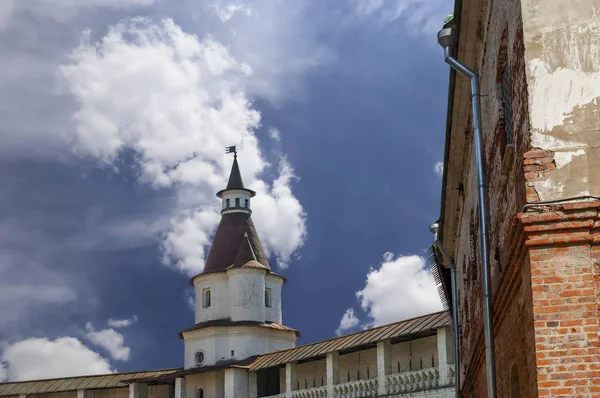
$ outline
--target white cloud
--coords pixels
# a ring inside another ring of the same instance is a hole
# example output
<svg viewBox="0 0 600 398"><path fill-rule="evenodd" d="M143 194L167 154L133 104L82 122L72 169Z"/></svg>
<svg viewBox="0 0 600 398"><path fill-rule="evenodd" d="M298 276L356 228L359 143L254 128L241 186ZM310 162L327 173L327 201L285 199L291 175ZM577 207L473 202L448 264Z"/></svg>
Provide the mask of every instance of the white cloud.
<svg viewBox="0 0 600 398"><path fill-rule="evenodd" d="M269 129L269 136L275 141L280 142L281 140L281 134L279 130L273 127Z"/></svg>
<svg viewBox="0 0 600 398"><path fill-rule="evenodd" d="M287 266L293 253L304 243L306 231L304 210L291 191L291 183L294 178L293 169L285 159L280 160L278 177L271 183L258 177L269 165L262 157L254 131L260 125L260 114L253 108L246 94L248 77L252 74L251 67L233 58L226 47L209 37L203 40L185 32L171 20L164 20L157 24L142 18L134 18L111 27L107 35L98 43L89 42L89 34L85 35L81 44L71 55L70 61L59 69L67 89L79 105L73 117L75 125L70 137L78 154L95 157L110 166L125 148L136 151L141 171L141 180L157 187L179 188L184 196L180 215L174 218L163 242L163 261L188 274L200 272L204 266L205 250L219 219L219 203L213 194L225 185L231 162L224 154L224 146L239 144L241 169L246 184L259 194L253 201L254 218L267 250L278 258L281 266Z"/></svg>
<svg viewBox="0 0 600 398"><path fill-rule="evenodd" d="M415 255L395 257L389 252L384 255L384 260L379 269L371 269L367 275L367 279L364 288L356 293L360 301L362 309L367 312L375 326L389 323L443 310L433 277L427 268L425 258Z"/></svg>
<svg viewBox="0 0 600 398"><path fill-rule="evenodd" d="M114 328L127 327L137 322L138 318L135 314L132 318L126 319L114 319L110 318L107 322L107 326Z"/></svg>
<svg viewBox="0 0 600 398"><path fill-rule="evenodd" d="M354 328L360 324L360 320L355 316L354 309L350 308L345 311L342 317L338 328L335 333L339 336L345 332L349 331Z"/></svg>
<svg viewBox="0 0 600 398"><path fill-rule="evenodd" d="M256 180L252 187L258 194L253 200L253 218L265 249L267 253L276 255L279 267L284 268L288 266L295 251L304 244L306 237L306 215L301 204L293 194L291 188L292 180L297 179L293 169L285 158L281 158L279 166L279 176L270 186L262 180Z"/></svg>
<svg viewBox="0 0 600 398"><path fill-rule="evenodd" d="M200 272L203 270L208 246L211 242L210 238L220 218L219 213L213 209L193 211L189 215L184 214L178 219L173 220L172 229L167 233L163 243L163 264L172 265L182 272L191 276Z"/></svg>
<svg viewBox="0 0 600 398"><path fill-rule="evenodd" d="M45 338L31 338L6 346L0 359L4 364L4 371L0 365L0 380L3 372L10 380L26 380L109 373L114 371L107 360L81 343L78 339L71 337L62 337L55 340L49 340Z"/></svg>
<svg viewBox="0 0 600 398"><path fill-rule="evenodd" d="M439 161L435 163L434 167L434 171L436 175L438 178L442 178L443 177L444 163L441 161Z"/></svg>
<svg viewBox="0 0 600 398"><path fill-rule="evenodd" d="M107 350L112 358L116 360L126 361L129 360L130 354L130 348L124 345L124 338L122 334L112 329L104 329L97 332L89 321L86 325L86 337L90 342Z"/></svg>
<svg viewBox="0 0 600 398"><path fill-rule="evenodd" d="M248 16L252 15L252 11L249 4L249 1L241 1L239 0L234 2L220 6L219 4L213 4L214 9L222 22L227 22L237 14L240 13Z"/></svg>
<svg viewBox="0 0 600 398"><path fill-rule="evenodd" d="M410 31L426 34L428 35L436 32L442 28L443 20L451 11L451 2L440 0L355 0L355 12L357 16L362 18L369 17L373 17L381 23L386 24L392 23L398 21L403 21L408 27Z"/></svg>
<svg viewBox="0 0 600 398"><path fill-rule="evenodd" d="M7 380L8 378L8 370L5 364L4 364L0 362L0 382L3 382Z"/></svg>

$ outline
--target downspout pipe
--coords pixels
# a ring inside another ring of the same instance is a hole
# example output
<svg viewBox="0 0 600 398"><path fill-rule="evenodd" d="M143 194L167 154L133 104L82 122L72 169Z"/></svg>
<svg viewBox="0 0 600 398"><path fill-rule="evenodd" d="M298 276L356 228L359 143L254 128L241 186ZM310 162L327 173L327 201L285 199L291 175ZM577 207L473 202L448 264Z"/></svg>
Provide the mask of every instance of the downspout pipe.
<svg viewBox="0 0 600 398"><path fill-rule="evenodd" d="M460 355L459 339L458 306L458 298L456 288L456 273L455 264L447 254L441 242L438 238L439 223L435 223L430 226L431 231L434 235L434 241L433 245L442 258L442 263L446 268L450 268L451 274L451 291L452 313L452 326L454 345L454 358L455 380L455 397L460 398Z"/></svg>
<svg viewBox="0 0 600 398"><path fill-rule="evenodd" d="M479 75L452 56L452 47L455 40L454 27L446 25L438 34L438 43L443 47L445 61L457 72L470 79L471 87L475 158L478 186L478 208L481 252L481 262L483 285L483 314L488 398L496 398L496 378L492 310L491 278L488 242L488 194L487 179L484 160L484 152L481 128L481 108Z"/></svg>

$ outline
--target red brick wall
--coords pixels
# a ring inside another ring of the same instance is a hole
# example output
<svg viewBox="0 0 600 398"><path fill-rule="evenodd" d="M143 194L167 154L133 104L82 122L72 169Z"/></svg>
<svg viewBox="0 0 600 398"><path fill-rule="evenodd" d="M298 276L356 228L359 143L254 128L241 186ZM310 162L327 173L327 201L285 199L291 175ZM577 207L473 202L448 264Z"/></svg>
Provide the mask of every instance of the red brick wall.
<svg viewBox="0 0 600 398"><path fill-rule="evenodd" d="M540 397L600 397L600 350L598 316L598 289L600 285L599 261L600 257L600 237L598 212L599 202L582 203L559 206L541 206L521 215L525 227L531 262L531 278L534 320L538 392Z"/></svg>
<svg viewBox="0 0 600 398"><path fill-rule="evenodd" d="M512 365L518 363L520 388L523 397L536 396L535 347L530 269L523 230L517 217L526 203L526 198L523 154L529 150L529 134L527 122L528 111L520 1L516 0L481 2L465 0L462 5L470 13L481 16L480 54L475 68L480 72L482 99L482 115L486 165L488 173L490 219L490 237L489 241L492 284L498 397L510 397L510 378ZM469 224L472 214L477 211L477 193L471 131L468 131L468 167L464 171L465 190L463 207L458 235L455 259L458 267L461 326L461 360L463 364L462 397L487 397L487 390L483 330L482 288L479 237L475 236L477 259L476 267L463 267L469 255ZM502 126L502 116L498 82L500 72L505 67L509 68L511 78L512 120L515 150L512 160L506 157L506 143ZM482 8L475 11L474 4ZM502 175L503 168L509 172Z"/></svg>
<svg viewBox="0 0 600 398"><path fill-rule="evenodd" d="M598 318L598 295L600 291L600 223L598 215L599 203L532 207L540 199L533 185L550 177L556 169L553 152L531 147L530 138L523 25L520 0L463 0L461 16L472 24L479 23L477 38L459 38L459 47L464 40L479 40L473 60L462 60L479 72L481 81L483 133L489 192L490 222L489 242L492 280L494 330L498 397L511 397L511 369L517 364L521 397L600 397L600 348ZM479 236L475 237L478 259L474 267L469 260L470 221L477 208L477 185L475 173L472 128L452 134L467 134L467 144L460 156L465 166L462 178L464 185L463 201L455 215L459 219L454 250L458 281L462 374L461 395L465 397L487 397L487 389L483 327ZM504 61L511 72L512 122L515 140L514 161L506 157L506 143L503 136L498 88L498 71L504 68Z"/></svg>

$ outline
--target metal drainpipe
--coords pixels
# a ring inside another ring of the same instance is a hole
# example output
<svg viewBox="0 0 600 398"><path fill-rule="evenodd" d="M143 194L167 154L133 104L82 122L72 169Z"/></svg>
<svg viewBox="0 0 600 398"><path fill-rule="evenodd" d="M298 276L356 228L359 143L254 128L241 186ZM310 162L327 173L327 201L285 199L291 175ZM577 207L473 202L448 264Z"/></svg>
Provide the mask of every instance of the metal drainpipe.
<svg viewBox="0 0 600 398"><path fill-rule="evenodd" d="M454 355L455 377L455 397L460 398L460 362L459 351L460 353L459 340L458 313L458 298L456 288L456 278L455 265L451 258L447 254L441 242L438 238L439 223L435 223L430 226L430 230L434 233L434 241L433 245L442 256L442 264L451 269L451 290L452 312L452 324L454 344Z"/></svg>
<svg viewBox="0 0 600 398"><path fill-rule="evenodd" d="M451 55L451 49L455 39L452 27L446 27L438 33L438 42L443 47L445 61L456 71L470 79L471 85L475 156L478 185L478 208L482 261L484 338L485 344L488 398L496 398L496 378L492 310L491 279L489 261L488 238L488 222L487 179L484 160L484 151L481 130L481 113L480 94L479 75L469 68L461 63Z"/></svg>

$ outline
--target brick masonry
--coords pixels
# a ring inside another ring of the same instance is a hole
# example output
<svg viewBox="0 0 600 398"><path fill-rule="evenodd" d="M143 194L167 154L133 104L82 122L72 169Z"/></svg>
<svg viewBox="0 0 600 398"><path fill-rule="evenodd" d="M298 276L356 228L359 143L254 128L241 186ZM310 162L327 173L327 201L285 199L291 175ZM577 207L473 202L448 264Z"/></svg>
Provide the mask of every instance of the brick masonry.
<svg viewBox="0 0 600 398"><path fill-rule="evenodd" d="M536 14L531 11L532 7L552 6L556 1L518 0L463 0L458 55L462 61L480 73L482 98L482 118L490 213L490 234L489 238L498 397L600 397L600 348L598 318L598 296L600 285L600 201L577 200L561 205L542 202L559 196L561 188L566 200L582 189L568 184L583 184L572 177L576 169L588 173L589 193L595 192L597 184L592 165L588 170L580 167L582 157L568 165L557 165L557 154L565 148L551 149L534 145L534 134L540 140L540 132L531 127L531 108L546 98L531 98L535 76L528 75L528 60L542 45L533 31ZM455 162L465 166L460 167L459 187L445 187L445 201L454 207L445 209L443 224L451 217L457 219L455 229L443 233L455 236L452 251L458 274L462 385L461 397L487 397L483 330L480 258L469 258L480 253L477 223L477 188L469 107L454 103L453 125L463 125L456 120L469 120L467 130L451 131L452 136L464 135L465 147L450 153L448 163ZM512 142L508 142L500 92L503 72L507 67L510 77ZM589 120L571 131L578 132L590 124ZM457 84L457 90L468 90L468 85ZM590 2L583 0L569 7L577 7ZM569 121L576 126L578 122L576 114ZM457 93L454 98L467 98L463 93ZM525 23L522 10L527 10Z"/></svg>

